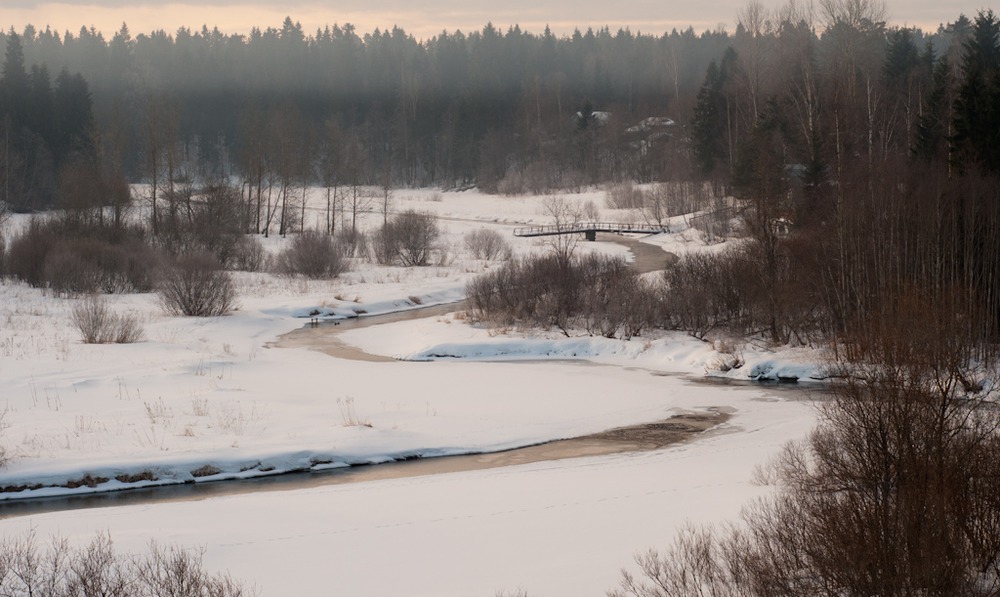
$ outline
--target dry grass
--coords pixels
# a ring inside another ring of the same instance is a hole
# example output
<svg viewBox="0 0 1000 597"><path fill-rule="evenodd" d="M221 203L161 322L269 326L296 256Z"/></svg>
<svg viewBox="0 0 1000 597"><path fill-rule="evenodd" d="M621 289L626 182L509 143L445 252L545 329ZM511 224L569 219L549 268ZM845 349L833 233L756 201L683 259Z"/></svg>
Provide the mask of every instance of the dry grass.
<svg viewBox="0 0 1000 597"><path fill-rule="evenodd" d="M337 403L341 415L342 425L346 427L372 427L371 422L367 419L360 417L357 413L353 397L337 398Z"/></svg>

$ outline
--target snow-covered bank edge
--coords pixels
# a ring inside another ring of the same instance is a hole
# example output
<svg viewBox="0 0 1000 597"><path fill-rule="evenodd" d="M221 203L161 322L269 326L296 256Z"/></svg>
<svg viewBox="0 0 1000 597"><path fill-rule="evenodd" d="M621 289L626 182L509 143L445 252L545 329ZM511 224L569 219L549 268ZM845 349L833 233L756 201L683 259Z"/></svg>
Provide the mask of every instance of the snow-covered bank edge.
<svg viewBox="0 0 1000 597"><path fill-rule="evenodd" d="M391 453L370 453L347 456L330 452L299 452L264 456L255 460L225 460L211 459L191 460L130 469L110 467L50 474L0 486L0 503L43 498L71 497L127 490L197 483L250 480L296 473L316 472L439 457L487 454L538 445L539 442L528 443L512 442L488 447L434 447ZM556 438L542 443L568 438Z"/></svg>
<svg viewBox="0 0 1000 597"><path fill-rule="evenodd" d="M470 362L571 361L646 370L656 373L694 375L742 381L792 381L825 382L824 368L815 364L819 353L811 350L784 351L744 350L739 353L740 366L720 371L735 355L719 352L718 345L677 333L666 333L657 338L638 338L629 341L590 336L568 337L538 337L493 331L470 323L453 313L341 332L338 337L360 339L361 348L377 354L388 354L402 361L465 361ZM85 466L79 464L0 476L0 503L39 498L64 497L179 484L244 480L286 474L443 456L482 454L503 451L572 437L552 430L538 434L517 434L505 441L442 442L445 446L430 444L394 446L379 441L337 449L296 449L284 451L240 450L237 455L218 449L192 453L162 454L153 460L128 459ZM264 309L258 312L272 318L270 335L309 325L310 320L367 319L377 324L381 315L392 315L457 304L465 297L458 286L404 298L387 298L378 302L328 306ZM407 354L400 354L407 341L443 341ZM356 433L366 435L363 422Z"/></svg>
<svg viewBox="0 0 1000 597"><path fill-rule="evenodd" d="M464 319L451 315L393 324L363 331L348 330L338 336L342 341L368 353L404 361L526 362L549 361L579 361L605 365L645 368L654 371L754 382L829 383L828 356L823 349L809 347L768 349L729 339L703 340L682 332L653 331L647 336L627 340L588 335L581 332L567 336L557 332L498 329L470 323Z"/></svg>

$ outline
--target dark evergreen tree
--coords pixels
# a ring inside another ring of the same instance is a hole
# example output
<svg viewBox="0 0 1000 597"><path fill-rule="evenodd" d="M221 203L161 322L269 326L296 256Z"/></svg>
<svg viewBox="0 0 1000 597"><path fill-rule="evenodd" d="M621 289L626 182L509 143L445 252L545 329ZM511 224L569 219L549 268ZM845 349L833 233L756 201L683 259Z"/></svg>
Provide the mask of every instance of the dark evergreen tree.
<svg viewBox="0 0 1000 597"><path fill-rule="evenodd" d="M948 149L951 135L952 113L952 99L954 95L955 82L952 69L947 59L943 58L935 64L932 87L925 108L918 121L915 145L913 149L914 155L927 162L947 159Z"/></svg>
<svg viewBox="0 0 1000 597"><path fill-rule="evenodd" d="M14 129L19 129L26 124L26 116L29 99L29 77L26 69L23 49L20 36L12 30L8 34L0 84L0 112L9 115Z"/></svg>
<svg viewBox="0 0 1000 597"><path fill-rule="evenodd" d="M25 125L41 137L51 149L54 140L53 111L53 92L48 70L45 65L33 65L31 69Z"/></svg>
<svg viewBox="0 0 1000 597"><path fill-rule="evenodd" d="M703 175L710 175L716 168L719 161L724 156L723 143L725 132L725 112L723 90L725 81L723 73L714 60L709 65L704 82L698 94L692 126L692 146L697 164Z"/></svg>
<svg viewBox="0 0 1000 597"><path fill-rule="evenodd" d="M954 114L954 148L953 157L960 169L967 170L974 168L987 172L1000 173L1000 22L991 10L979 13L974 23L972 33L966 44L962 64L961 82L955 103Z"/></svg>
<svg viewBox="0 0 1000 597"><path fill-rule="evenodd" d="M92 133L94 128L92 103L88 84L80 74L71 75L64 69L57 78L54 93L54 110L52 116L55 122L56 136L55 150L57 158L61 160L73 154L90 155L93 151Z"/></svg>

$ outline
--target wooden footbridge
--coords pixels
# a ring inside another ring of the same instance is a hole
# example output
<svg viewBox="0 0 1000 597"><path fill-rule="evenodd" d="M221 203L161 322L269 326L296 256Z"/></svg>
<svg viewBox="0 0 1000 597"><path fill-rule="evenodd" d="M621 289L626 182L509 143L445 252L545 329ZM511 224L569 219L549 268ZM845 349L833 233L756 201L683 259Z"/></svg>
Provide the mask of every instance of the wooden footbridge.
<svg viewBox="0 0 1000 597"><path fill-rule="evenodd" d="M629 223L609 223L592 222L588 223L577 223L558 225L526 227L516 228L513 235L520 237L531 237L561 235L583 233L587 241L595 241L597 232L624 234L656 234L669 231L666 226Z"/></svg>

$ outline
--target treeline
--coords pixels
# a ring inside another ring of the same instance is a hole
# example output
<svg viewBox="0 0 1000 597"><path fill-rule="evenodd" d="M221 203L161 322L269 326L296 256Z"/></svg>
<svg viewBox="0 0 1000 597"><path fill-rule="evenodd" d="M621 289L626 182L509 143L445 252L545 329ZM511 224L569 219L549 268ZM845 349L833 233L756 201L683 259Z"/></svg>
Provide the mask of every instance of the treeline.
<svg viewBox="0 0 1000 597"><path fill-rule="evenodd" d="M11 208L22 211L35 207L54 205L60 195L65 203L78 202L82 184L100 187L101 179L91 100L88 84L81 75L61 69L54 81L46 64L33 64L28 69L19 36L8 35L0 82L0 201ZM106 188L92 188L90 192L98 193L101 202L114 192Z"/></svg>
<svg viewBox="0 0 1000 597"><path fill-rule="evenodd" d="M420 42L400 28L361 34L348 24L307 33L289 17L280 28L255 29L248 35L226 35L216 29L160 31L133 37L126 26L110 37L85 27L75 34L33 29L0 35L0 42L19 37L28 63L81 73L91 86L98 118L107 128L124 127L130 146L123 156L132 181L152 178L149 153L169 146L176 155L177 176L206 177L243 172L259 138L264 140L274 157L291 143L302 156L294 167L296 177L318 182L331 175L320 162L338 161L333 177L375 184L458 186L471 183L493 189L508 174L519 176L532 166L536 177L552 178L545 185L584 184L612 177L658 178L663 170L659 161L636 155L630 161L616 154L636 139L624 140L624 130L646 118L689 111L703 70L731 41L725 32L674 31L658 37L602 28L559 38L549 31L537 35L513 27L504 32L490 25L472 33L447 32ZM609 112L615 126L586 129L591 111Z"/></svg>
<svg viewBox="0 0 1000 597"><path fill-rule="evenodd" d="M117 141L115 153L133 182L204 180L233 175L328 184L438 185L446 188L474 184L487 191L540 192L612 180L687 180L701 175L695 167L717 159L718 148L699 149L693 162L686 140L693 132L683 127L706 105L698 101L701 82L712 60L720 64L719 90L748 85L751 98L693 133L727 144L726 158L734 162L738 127L744 128L766 108L767 86L779 79L798 81L807 62L818 86L825 73L880 63L892 36L907 35L922 53L930 45L937 54L954 45L969 23L962 20L931 35L908 29L888 29L883 21L833 26L791 4L763 23L743 18L734 33L675 31L658 36L604 28L561 37L487 26L472 33L447 32L420 42L401 29L360 34L349 24L307 33L289 17L280 28L255 29L248 35L226 35L214 28L132 35L126 26L109 38L92 29L66 34L29 27L0 37L23 45L26 64L81 74L90 84L100 129ZM830 88L802 89L815 95L800 101L828 104ZM849 35L863 36L866 45L856 45ZM666 126L667 116L681 126Z"/></svg>

